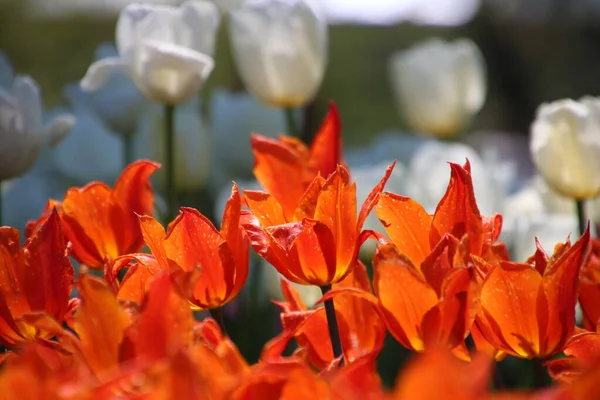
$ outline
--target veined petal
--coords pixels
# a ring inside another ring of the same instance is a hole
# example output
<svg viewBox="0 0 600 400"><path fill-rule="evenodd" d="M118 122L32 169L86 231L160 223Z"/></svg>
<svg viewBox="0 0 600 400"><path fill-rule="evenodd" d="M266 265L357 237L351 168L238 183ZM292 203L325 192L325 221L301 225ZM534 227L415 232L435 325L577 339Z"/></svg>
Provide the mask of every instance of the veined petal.
<svg viewBox="0 0 600 400"><path fill-rule="evenodd" d="M155 277L165 270L159 263L155 257L147 254L132 254L117 258L113 265L113 274L117 274L120 269L127 267L127 272L123 278L120 286L118 290L117 299L120 301L133 301L140 305L144 297ZM131 265L132 261L136 263Z"/></svg>
<svg viewBox="0 0 600 400"><path fill-rule="evenodd" d="M377 185L373 189L369 194L365 200L360 210L357 222L357 230L361 231L365 221L373 208L377 204L379 197L385 186L391 174L396 163L395 160L391 165L387 167L386 171L383 177Z"/></svg>
<svg viewBox="0 0 600 400"><path fill-rule="evenodd" d="M444 234L448 233L459 239L466 234L469 238L470 252L476 255L480 255L482 250L483 242L483 233L482 220L476 202L474 195L469 163L467 162L464 167L453 163L450 164L452 171L448 188L444 196L440 201L437 207L433 218L430 236L430 241L431 245L436 244Z"/></svg>
<svg viewBox="0 0 600 400"><path fill-rule="evenodd" d="M427 284L420 273L407 258L402 256L392 245L379 246L373 262L374 273L373 284L375 293L378 298L383 309L384 320L389 331L402 345L411 350L424 351L423 333L421 329L421 323L426 313L438 303L438 297L433 288Z"/></svg>
<svg viewBox="0 0 600 400"><path fill-rule="evenodd" d="M357 213L356 196L356 183L348 184L349 174L347 170L338 164L336 172L331 174L319 192L314 218L326 225L333 236L333 242L336 249L335 257L335 262L338 268L347 270L353 262L356 252L357 241L359 232L356 227L356 217Z"/></svg>
<svg viewBox="0 0 600 400"><path fill-rule="evenodd" d="M250 208L250 210L261 226L265 228L271 226L282 225L286 223L286 219L282 207L275 197L268 193L260 191L244 191L244 197L246 205Z"/></svg>
<svg viewBox="0 0 600 400"><path fill-rule="evenodd" d="M350 270L348 266L339 269L336 263L335 242L333 234L328 226L321 222L314 220L306 219L301 222L301 229L294 238L289 249L289 253L294 253L298 258L302 271L300 276L303 281L298 283L319 286L324 286L337 282L347 275Z"/></svg>
<svg viewBox="0 0 600 400"><path fill-rule="evenodd" d="M560 351L573 332L575 324L575 307L577 303L579 284L579 271L588 255L590 236L589 227L579 240L557 259L553 259L548 265L542 280L542 288L547 299L548 317L546 336L544 339L546 356Z"/></svg>
<svg viewBox="0 0 600 400"><path fill-rule="evenodd" d="M90 276L83 270L79 276L77 287L81 300L81 305L75 317L75 329L81 341L81 350L89 366L96 375L118 371L120 348L124 337L124 333L130 322L129 316L119 305L111 291L99 280Z"/></svg>
<svg viewBox="0 0 600 400"><path fill-rule="evenodd" d="M151 176L160 166L160 164L146 160L141 160L133 163L126 167L116 182L113 192L113 203L119 206L112 208L113 227L116 237L120 255L137 252L142 248L144 242L136 214L153 216L154 207L154 194L149 180Z"/></svg>
<svg viewBox="0 0 600 400"><path fill-rule="evenodd" d="M101 269L107 256L113 259L120 255L116 238L111 222L111 204L112 190L106 185L96 181L82 188L72 188L68 190L62 204L62 220L67 237L73 244L73 255L80 262L94 269Z"/></svg>
<svg viewBox="0 0 600 400"><path fill-rule="evenodd" d="M310 148L310 157L308 161L308 166L315 174L319 174L326 177L335 172L338 164L342 164L341 120L337 108L333 102L330 102L328 112L312 142Z"/></svg>
<svg viewBox="0 0 600 400"><path fill-rule="evenodd" d="M260 183L280 204L287 221L291 221L299 201L303 194L305 189L303 177L303 162L294 148L287 146L279 141L258 135L252 135L251 140L251 144L252 150L255 156L254 175Z"/></svg>
<svg viewBox="0 0 600 400"><path fill-rule="evenodd" d="M531 265L505 262L496 266L485 279L481 289L481 301L482 313L479 326L484 337L497 348L519 357L528 358L539 356L540 346L539 339L540 324L546 325L547 321L539 321L537 309L545 304L539 305L538 298L542 283L542 277ZM498 337L491 337L489 331L495 332Z"/></svg>
<svg viewBox="0 0 600 400"><path fill-rule="evenodd" d="M407 197L401 196L391 193L385 192L380 195L378 203L375 207L375 211L378 217L383 224L387 233L393 242L397 245L399 250L410 260L412 264L418 267L431 251L429 240L429 230L432 220L432 218L419 203Z"/></svg>
<svg viewBox="0 0 600 400"><path fill-rule="evenodd" d="M99 90L104 86L113 72L126 72L127 68L127 64L123 59L116 57L109 57L94 62L88 69L84 77L80 82L80 86L82 90L90 92Z"/></svg>

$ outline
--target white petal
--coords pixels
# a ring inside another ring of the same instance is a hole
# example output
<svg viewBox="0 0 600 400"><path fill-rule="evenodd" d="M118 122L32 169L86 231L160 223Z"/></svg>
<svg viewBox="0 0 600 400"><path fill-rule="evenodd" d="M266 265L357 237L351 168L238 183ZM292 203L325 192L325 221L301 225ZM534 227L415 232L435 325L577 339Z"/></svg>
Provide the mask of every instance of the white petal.
<svg viewBox="0 0 600 400"><path fill-rule="evenodd" d="M25 130L30 134L37 134L42 135L41 129L42 125L42 108L40 90L36 82L30 76L16 76L13 87L13 95L20 114L22 115L25 126Z"/></svg>
<svg viewBox="0 0 600 400"><path fill-rule="evenodd" d="M126 65L122 59L118 58L106 58L95 62L90 66L84 77L80 82L81 89L85 91L95 91L100 89L107 81L112 73L116 71L124 72L126 69Z"/></svg>
<svg viewBox="0 0 600 400"><path fill-rule="evenodd" d="M121 12L118 19L116 27L116 44L120 57L126 59L131 59L135 49L144 38L139 34L139 24L149 15L154 12L156 5L134 3L126 6Z"/></svg>
<svg viewBox="0 0 600 400"><path fill-rule="evenodd" d="M198 92L204 82L214 67L214 60L210 57L187 48L163 42L151 41L144 41L140 56L141 64L136 67L137 78L142 92L153 101L164 104L176 104L185 102Z"/></svg>
<svg viewBox="0 0 600 400"><path fill-rule="evenodd" d="M213 56L214 52L217 29L220 23L220 14L217 6L213 3L208 1L194 0L190 0L181 5L179 10L183 23L181 26L187 28L185 41L177 44L185 45L201 53L208 55Z"/></svg>
<svg viewBox="0 0 600 400"><path fill-rule="evenodd" d="M455 68L461 83L464 104L467 111L474 114L481 109L485 101L487 85L486 80L486 71L485 60L480 50L475 43L468 39L458 39L454 44L458 57Z"/></svg>
<svg viewBox="0 0 600 400"><path fill-rule="evenodd" d="M74 126L76 122L75 116L71 114L60 114L52 119L45 127L45 134L48 139L50 146L54 146L64 139Z"/></svg>
<svg viewBox="0 0 600 400"><path fill-rule="evenodd" d="M0 50L0 87L6 90L10 90L14 74L12 67L8 59L4 53Z"/></svg>

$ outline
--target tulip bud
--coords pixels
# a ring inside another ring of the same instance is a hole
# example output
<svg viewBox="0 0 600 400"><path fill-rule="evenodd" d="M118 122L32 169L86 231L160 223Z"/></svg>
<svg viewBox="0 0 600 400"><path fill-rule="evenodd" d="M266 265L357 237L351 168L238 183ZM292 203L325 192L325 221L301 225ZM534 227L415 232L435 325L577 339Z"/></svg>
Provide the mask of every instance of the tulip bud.
<svg viewBox="0 0 600 400"><path fill-rule="evenodd" d="M82 90L96 91L105 84L113 70L125 71L143 94L151 100L158 103L173 105L185 102L198 92L214 67L213 55L216 35L220 16L218 8L210 1L189 0L177 8L171 6L133 3L125 7L119 17L116 30L116 40L119 56L101 59L91 65L81 83Z"/></svg>
<svg viewBox="0 0 600 400"><path fill-rule="evenodd" d="M486 80L485 61L477 46L469 39L460 39L453 42L445 42L439 39L430 39L409 49L392 55L389 66L391 80L397 102L406 123L410 128L423 135L445 138L456 136L466 129L471 119L483 106L486 93Z"/></svg>
<svg viewBox="0 0 600 400"><path fill-rule="evenodd" d="M13 78L12 68L2 53L0 53L0 181L7 180L19 176L32 167L41 151L46 144L55 145L66 135L74 123L73 117L68 114L58 115L44 127L42 122L43 112L39 88L34 80L27 76L18 76ZM2 86L12 84L12 88Z"/></svg>
<svg viewBox="0 0 600 400"><path fill-rule="evenodd" d="M63 93L73 107L84 107L89 109L99 116L102 121L113 133L125 136L133 134L142 111L148 105L148 101L144 98L124 72L113 73L102 88L95 92L84 92L78 83L67 84L63 89ZM107 58L118 56L117 50L113 44L103 43L96 49L96 61Z"/></svg>
<svg viewBox="0 0 600 400"><path fill-rule="evenodd" d="M249 91L265 104L278 107L297 107L305 104L314 98L323 79L327 56L327 44L328 40L327 25L323 15L305 0L286 1L282 0L270 0L259 3L249 3L231 13L229 28L234 58L242 80Z"/></svg>
<svg viewBox="0 0 600 400"><path fill-rule="evenodd" d="M550 187L559 193L570 198L582 200L596 196L600 191L600 121L599 104L600 100L587 98L579 102L567 99L541 105L538 110L536 118L531 128L531 135L530 148L533 160L538 170Z"/></svg>

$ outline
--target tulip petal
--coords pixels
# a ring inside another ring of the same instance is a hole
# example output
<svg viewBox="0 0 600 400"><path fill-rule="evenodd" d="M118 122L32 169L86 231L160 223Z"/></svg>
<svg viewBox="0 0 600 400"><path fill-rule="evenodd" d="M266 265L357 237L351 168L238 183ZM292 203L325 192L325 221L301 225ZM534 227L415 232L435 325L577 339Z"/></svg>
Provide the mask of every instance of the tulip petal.
<svg viewBox="0 0 600 400"><path fill-rule="evenodd" d="M312 142L310 148L310 157L308 161L308 166L316 175L317 173L324 177L329 177L329 175L336 171L337 165L342 163L341 123L339 113L334 103L330 101L328 112Z"/></svg>
<svg viewBox="0 0 600 400"><path fill-rule="evenodd" d="M538 307L543 306L538 304L539 293L542 282L542 277L531 265L505 262L495 267L486 278L481 289L481 301L482 313L478 324L485 338L497 348L519 357L530 358L538 355L540 348L540 323L545 325L546 321L538 321ZM497 336L492 336L489 332L494 332Z"/></svg>
<svg viewBox="0 0 600 400"><path fill-rule="evenodd" d="M276 140L258 135L252 135L251 140L251 144L252 150L255 156L254 175L260 183L277 201L280 204L287 221L291 221L299 201L303 194L305 189L303 173L303 164L297 153L289 147Z"/></svg>
<svg viewBox="0 0 600 400"><path fill-rule="evenodd" d="M380 195L384 188L391 174L396 163L395 160L391 165L387 167L386 171L383 177L380 181L372 190L366 198L360 210L357 222L357 230L361 231L365 221L368 216L377 203Z"/></svg>
<svg viewBox="0 0 600 400"><path fill-rule="evenodd" d="M303 280L297 283L319 286L323 286L337 282L347 275L350 270L349 265L344 268L338 268L336 262L336 245L333 234L328 226L319 221L308 219L304 219L301 224L301 229L294 238L288 253L296 253L302 270L300 276Z"/></svg>
<svg viewBox="0 0 600 400"><path fill-rule="evenodd" d="M120 286L118 290L117 299L120 301L132 301L140 305L146 293L155 277L165 270L158 262L156 258L152 256L144 254L130 254L132 255L123 256L116 259L113 266L113 274L115 274L124 267L128 267L127 272L123 278ZM138 262L132 266L132 262Z"/></svg>
<svg viewBox="0 0 600 400"><path fill-rule="evenodd" d="M356 184L352 184L348 185L349 175L348 171L342 166L338 166L336 172L331 174L321 189L317 201L314 218L326 225L333 236L333 248L336 248L335 261L337 266L341 271L341 275L338 271L339 278L334 281L335 282L342 278L353 263L356 253L355 249L356 245L358 232L356 226L357 205L356 204Z"/></svg>
<svg viewBox="0 0 600 400"><path fill-rule="evenodd" d="M464 168L457 164L450 163L451 169L451 176L447 191L444 196L440 201L435 211L431 227L430 242L432 246L436 244L444 234L450 234L460 240L464 235L468 235L469 241L470 252L476 255L480 255L482 250L483 242L483 232L482 221L473 191L473 186L470 171L470 167L468 161Z"/></svg>
<svg viewBox="0 0 600 400"><path fill-rule="evenodd" d="M282 225L287 222L282 207L278 202L274 196L268 193L260 191L244 191L244 199L246 204L250 209L252 213L262 227L267 227L271 226Z"/></svg>
<svg viewBox="0 0 600 400"><path fill-rule="evenodd" d="M105 85L112 73L120 72L124 74L127 70L127 63L120 58L116 57L109 57L94 62L89 68L80 83L80 87L84 91L92 92L100 89Z"/></svg>
<svg viewBox="0 0 600 400"><path fill-rule="evenodd" d="M431 224L432 218L419 203L407 197L401 196L391 193L386 192L381 194L378 202L375 207L375 211L378 217L383 224L387 233L393 242L399 246L399 250L410 260L413 265L420 266L431 250L429 242L429 228Z"/></svg>
<svg viewBox="0 0 600 400"><path fill-rule="evenodd" d="M373 282L375 294L378 298L383 309L384 321L390 332L402 345L409 349L417 351L423 351L424 345L421 328L421 322L426 313L438 303L438 297L433 288L429 286L420 273L407 258L403 256L392 246L379 246L373 262L374 274Z"/></svg>
<svg viewBox="0 0 600 400"><path fill-rule="evenodd" d="M149 248L161 267L166 270L170 269L170 262L165 249L164 249L163 244L166 234L163 227L157 220L150 216L138 216L141 230L144 241ZM182 218L182 214L180 214L171 224L175 224Z"/></svg>
<svg viewBox="0 0 600 400"><path fill-rule="evenodd" d="M548 314L547 330L544 342L544 348L547 354L553 354L560 351L573 332L575 324L575 307L577 303L579 284L579 271L588 254L590 238L589 227L580 239L557 259L553 256L551 261L548 265L542 281L542 288L547 300Z"/></svg>
<svg viewBox="0 0 600 400"><path fill-rule="evenodd" d="M129 317L125 311L119 307L117 300L109 289L99 280L88 275L86 271L80 271L77 287L81 300L81 305L75 316L75 329L81 341L81 350L89 366L96 375L118 371L119 366L119 358L120 350L125 331L130 323Z"/></svg>

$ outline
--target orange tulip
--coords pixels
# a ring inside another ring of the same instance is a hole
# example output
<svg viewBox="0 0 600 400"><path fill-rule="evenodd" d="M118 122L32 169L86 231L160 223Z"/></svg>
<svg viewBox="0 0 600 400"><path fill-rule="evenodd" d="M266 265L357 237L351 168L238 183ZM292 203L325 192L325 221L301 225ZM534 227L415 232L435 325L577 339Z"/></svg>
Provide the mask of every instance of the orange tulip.
<svg viewBox="0 0 600 400"><path fill-rule="evenodd" d="M296 290L285 280L281 281L282 291L288 302L278 304L282 310L281 319L283 330L282 334L272 340L263 350L261 358L263 360L279 356L292 337L296 339L301 348L308 353L308 357L312 365L320 369L324 369L334 361L325 308L321 307L315 310L308 310L300 298ZM335 309L340 331L341 341L345 359L349 364L365 357L374 360L382 349L386 333L386 329L375 308L366 300L350 295L340 295L335 300ZM344 280L332 286L334 290L347 287L370 291L370 285L365 266L359 262L350 274Z"/></svg>
<svg viewBox="0 0 600 400"><path fill-rule="evenodd" d="M477 318L476 323L482 335L496 348L514 356L524 358L544 358L560 352L573 333L575 325L575 308L579 286L579 270L587 255L590 239L589 228L572 247L568 241L563 245L558 245L550 259L539 245L535 254L525 263L501 262L486 277L482 285L480 298L482 310Z"/></svg>
<svg viewBox="0 0 600 400"><path fill-rule="evenodd" d="M122 172L113 189L101 182L93 182L82 188L72 188L68 190L62 203L51 200L47 207L58 207L66 238L73 244L73 256L81 263L93 269L102 269L107 261L111 261L122 255L140 251L144 245L136 214L152 215L154 208L154 195L149 183L149 178L160 165L151 161L141 160L131 164Z"/></svg>
<svg viewBox="0 0 600 400"><path fill-rule="evenodd" d="M342 158L341 125L338 110L331 102L329 110L309 149L301 140L292 137L282 136L277 140L254 134L251 139L251 147L255 156L254 175L261 184L279 203L286 218L291 220L306 189L318 174L327 177L335 171Z"/></svg>
<svg viewBox="0 0 600 400"><path fill-rule="evenodd" d="M234 183L231 196L227 202L223 217L220 231L204 216L193 208L183 208L180 214L169 226L167 235L161 225L154 218L147 216L140 217L139 221L144 239L151 251L153 256L141 254L128 255L117 260L113 268L113 276L132 261L137 262L125 276L119 294L119 299L139 301L147 286L152 280L152 276L160 271L172 270L175 265L188 272L200 268L200 276L189 300L194 309L210 309L220 307L230 301L238 295L247 279L249 264L249 242L244 230L240 227L241 199L237 187Z"/></svg>
<svg viewBox="0 0 600 400"><path fill-rule="evenodd" d="M24 317L32 313L43 313L62 324L70 317L76 302L69 300L74 280L74 270L69 258L69 250L62 231L60 217L55 209L28 238L21 248L19 230L9 227L0 227L0 340L11 347L37 338L48 339L55 335L28 323Z"/></svg>
<svg viewBox="0 0 600 400"><path fill-rule="evenodd" d="M470 356L464 342L479 309L478 297L479 287L473 278L474 270L470 268L450 268L453 253L457 252L456 243L446 239L424 262L420 270L412 265L409 259L405 256L392 244L378 246L373 263L374 275L373 279L374 297L370 292L353 288L339 289L328 294L323 298L338 297L345 292L352 293L369 301L376 306L388 330L402 345L411 350L421 352L429 348L442 346L453 350L457 357L468 360Z"/></svg>
<svg viewBox="0 0 600 400"><path fill-rule="evenodd" d="M591 250L589 258L582 267L580 273L580 288L579 299L583 314L583 318L584 327L588 330L595 330L600 320L600 240L595 238L591 240Z"/></svg>
<svg viewBox="0 0 600 400"><path fill-rule="evenodd" d="M428 214L420 204L410 198L386 192L382 193L375 208L376 213L391 240L412 265L418 268L431 253L445 235L449 235L462 242L460 247L461 255L460 263L464 266L469 263L481 264L469 256L473 255L490 261L507 257L504 244L496 242L501 232L502 218L499 214L489 217L482 217L477 206L472 183L469 161L462 167L457 164L450 163L451 177L446 193L440 201L433 215Z"/></svg>
<svg viewBox="0 0 600 400"><path fill-rule="evenodd" d="M355 183L349 183L349 172L344 166L338 165L336 170L326 180L319 175L314 179L304 193L291 217L285 213L284 208L277 200L275 196L261 191L244 191L244 198L250 211L243 211L243 225L256 252L273 266L290 281L306 285L325 286L339 282L350 273L355 263L360 246L366 237L362 232L362 226L389 177L394 165L388 167L385 175L372 191L363 205L357 218L356 189Z"/></svg>

